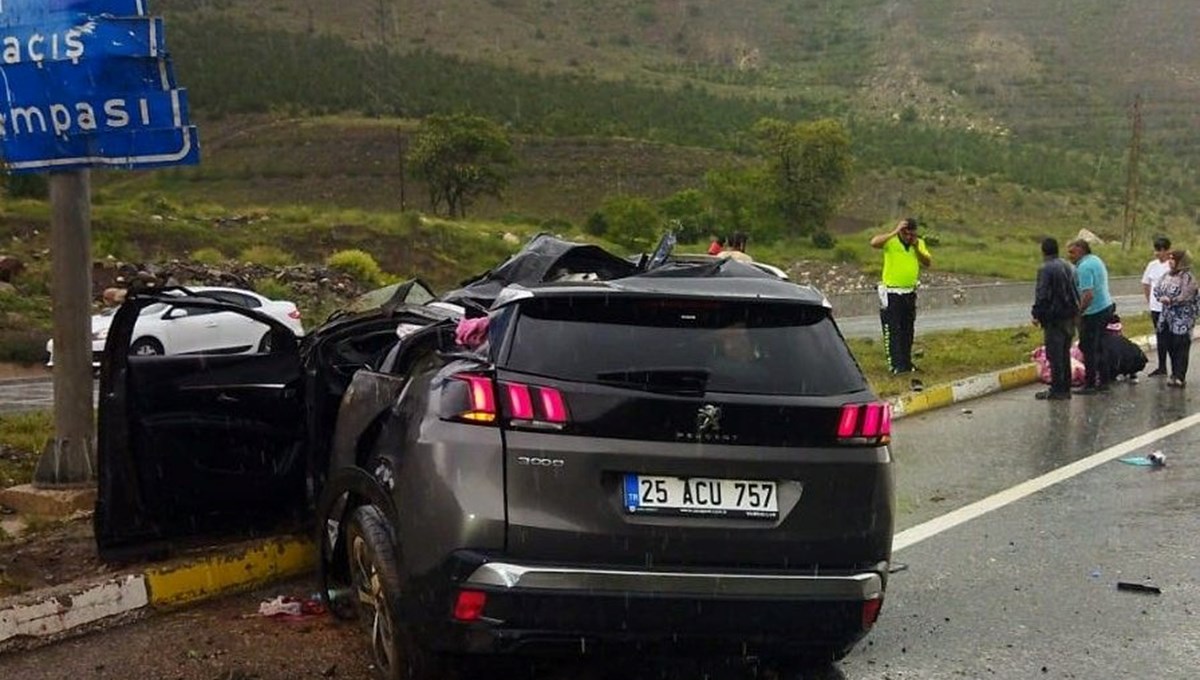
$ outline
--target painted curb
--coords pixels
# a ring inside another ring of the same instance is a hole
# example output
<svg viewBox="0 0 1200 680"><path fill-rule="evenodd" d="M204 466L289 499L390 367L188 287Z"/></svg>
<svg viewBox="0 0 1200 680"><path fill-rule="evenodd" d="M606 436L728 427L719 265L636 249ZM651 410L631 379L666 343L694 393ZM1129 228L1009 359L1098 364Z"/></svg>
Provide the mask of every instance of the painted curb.
<svg viewBox="0 0 1200 680"><path fill-rule="evenodd" d="M169 565L151 567L144 571L109 577L100 582L77 583L16 597L11 604L0 603L0 653L12 648L31 648L123 619L135 619L153 611L173 608L252 588L315 569L317 557L316 545L308 540L288 537L266 539L205 555L180 559Z"/></svg>
<svg viewBox="0 0 1200 680"><path fill-rule="evenodd" d="M974 376L951 383L934 385L920 392L909 392L889 399L893 412L894 419L915 415L931 410L1039 382L1037 366L1034 362L985 374ZM1129 339L1147 353L1156 347L1155 336L1139 336Z"/></svg>

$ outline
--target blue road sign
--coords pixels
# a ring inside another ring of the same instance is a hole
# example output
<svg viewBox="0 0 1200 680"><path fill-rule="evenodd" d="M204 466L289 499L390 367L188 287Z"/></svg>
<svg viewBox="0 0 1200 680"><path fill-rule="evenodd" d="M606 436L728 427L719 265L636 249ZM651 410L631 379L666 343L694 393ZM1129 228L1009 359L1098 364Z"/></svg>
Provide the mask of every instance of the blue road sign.
<svg viewBox="0 0 1200 680"><path fill-rule="evenodd" d="M97 167L136 168L195 163L199 160L198 136L189 121L186 92L177 86L164 41L163 21L146 15L145 0L0 0L0 101L0 159L9 172L30 172Z"/></svg>
<svg viewBox="0 0 1200 680"><path fill-rule="evenodd" d="M32 23L56 16L76 17L119 16L125 17L146 15L146 0L0 0L0 24L8 26Z"/></svg>

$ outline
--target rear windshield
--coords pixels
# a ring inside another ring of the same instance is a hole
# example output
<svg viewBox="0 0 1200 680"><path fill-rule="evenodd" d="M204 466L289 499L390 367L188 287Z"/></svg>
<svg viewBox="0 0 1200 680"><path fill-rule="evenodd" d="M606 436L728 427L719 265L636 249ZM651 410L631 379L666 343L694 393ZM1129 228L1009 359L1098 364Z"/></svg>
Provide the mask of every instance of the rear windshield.
<svg viewBox="0 0 1200 680"><path fill-rule="evenodd" d="M866 381L824 307L801 304L643 298L537 298L523 302L504 365L511 370L550 377L667 391L704 391L782 395L834 395L866 390Z"/></svg>

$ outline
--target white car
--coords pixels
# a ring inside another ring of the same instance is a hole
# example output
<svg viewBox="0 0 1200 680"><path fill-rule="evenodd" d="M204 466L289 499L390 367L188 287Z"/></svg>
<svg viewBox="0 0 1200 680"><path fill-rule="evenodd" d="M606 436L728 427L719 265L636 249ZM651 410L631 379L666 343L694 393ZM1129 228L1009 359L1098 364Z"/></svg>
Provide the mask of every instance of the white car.
<svg viewBox="0 0 1200 680"><path fill-rule="evenodd" d="M240 314L155 303L143 309L135 326L129 353L140 355L181 354L211 352L238 354L264 351L267 342L268 326ZM187 288L197 295L256 310L275 318L292 330L298 337L304 334L300 314L294 302L273 300L251 291L233 288L200 286ZM93 366L98 367L117 307L92 316L92 348ZM53 365L53 339L45 345L49 356L48 365ZM184 295L176 290L169 293Z"/></svg>

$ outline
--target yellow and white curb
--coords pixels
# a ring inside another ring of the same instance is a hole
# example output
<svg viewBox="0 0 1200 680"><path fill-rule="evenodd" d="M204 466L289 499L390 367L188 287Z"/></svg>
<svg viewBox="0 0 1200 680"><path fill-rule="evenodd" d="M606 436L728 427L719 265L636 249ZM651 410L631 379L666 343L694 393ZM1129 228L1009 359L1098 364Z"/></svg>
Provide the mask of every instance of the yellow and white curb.
<svg viewBox="0 0 1200 680"><path fill-rule="evenodd" d="M277 580L309 572L315 568L317 556L315 545L311 541L294 538L273 538L222 550L220 554L181 559L168 565L110 578L102 582L64 586L7 604L0 600L0 653L15 646L33 646L121 619L136 618L157 609L166 609L252 588Z"/></svg>
<svg viewBox="0 0 1200 680"><path fill-rule="evenodd" d="M1038 376L1036 363L1027 364L961 380L953 383L936 385L919 392L910 392L890 399L894 418L909 416L1037 382Z"/></svg>
<svg viewBox="0 0 1200 680"><path fill-rule="evenodd" d="M1029 363L1001 370L992 373L975 376L948 384L935 385L920 392L911 392L889 399L893 410L893 418L915 415L930 410L1035 383L1039 380L1037 364ZM1153 335L1130 338L1132 342L1148 353L1156 347L1156 341ZM1194 337L1200 337L1199 331Z"/></svg>

